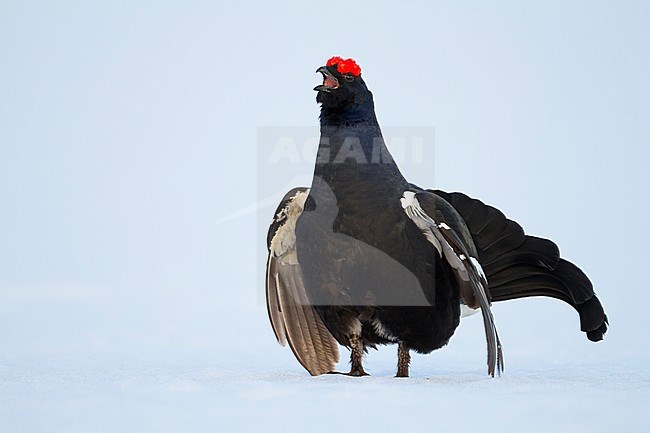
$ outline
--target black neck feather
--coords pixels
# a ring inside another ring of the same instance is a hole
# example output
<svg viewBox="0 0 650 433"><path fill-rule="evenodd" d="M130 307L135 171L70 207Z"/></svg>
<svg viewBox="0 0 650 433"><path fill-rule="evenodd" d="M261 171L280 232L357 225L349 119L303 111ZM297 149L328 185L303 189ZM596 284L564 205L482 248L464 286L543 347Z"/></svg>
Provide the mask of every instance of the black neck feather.
<svg viewBox="0 0 650 433"><path fill-rule="evenodd" d="M371 98L369 100L370 108L357 106L335 112L323 108L321 115L321 139L315 168L312 195L318 195L324 189L328 189L327 194L336 199L340 206L353 197L356 202L368 200L380 203L393 197L396 201L408 187L408 183L402 175L384 141L381 130L375 115Z"/></svg>

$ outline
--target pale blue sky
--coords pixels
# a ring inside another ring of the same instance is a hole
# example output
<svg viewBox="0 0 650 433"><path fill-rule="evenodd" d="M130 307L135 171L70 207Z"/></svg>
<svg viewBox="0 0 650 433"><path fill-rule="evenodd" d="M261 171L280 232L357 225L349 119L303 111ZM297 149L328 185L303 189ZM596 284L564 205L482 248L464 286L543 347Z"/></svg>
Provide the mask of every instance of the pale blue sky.
<svg viewBox="0 0 650 433"><path fill-rule="evenodd" d="M650 111L650 4L646 2L424 2L403 4L387 2L301 3L223 2L2 2L0 6L0 343L0 362L46 359L132 357L177 359L198 354L207 362L220 363L225 342L250 351L242 337L253 340L261 353L276 357L278 366L294 365L289 351L278 351L258 297L263 279L259 254L271 207L220 223L220 218L257 201L257 127L262 126L317 126L318 109L312 89L320 77L313 72L333 54L356 58L374 95L380 124L396 126L425 125L435 128L435 162L402 166L404 173L416 184L462 191L497 206L532 234L553 239L592 279L613 325L605 343L592 346L578 330L577 314L557 301L521 301L494 308L508 355L532 360L536 349L569 360L648 356L648 326L643 316L650 301L647 272ZM480 322L472 323L476 336L452 343L482 359ZM291 180L280 170L262 182L280 188ZM311 163L305 163L304 174L311 175Z"/></svg>

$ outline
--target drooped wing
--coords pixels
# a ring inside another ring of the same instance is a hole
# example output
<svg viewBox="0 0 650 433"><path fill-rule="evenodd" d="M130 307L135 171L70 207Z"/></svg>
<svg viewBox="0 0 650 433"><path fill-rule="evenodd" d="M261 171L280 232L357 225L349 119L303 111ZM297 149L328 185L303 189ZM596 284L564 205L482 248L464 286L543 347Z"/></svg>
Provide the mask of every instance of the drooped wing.
<svg viewBox="0 0 650 433"><path fill-rule="evenodd" d="M416 225L427 239L434 245L441 257L445 259L453 269L464 301L469 306L480 307L483 318L488 350L488 373L492 376L503 371L503 358L501 345L491 311L487 280L476 255L476 250L471 240L465 233L467 229L451 206L442 199L429 192L416 192L406 191L402 199L402 205L407 215Z"/></svg>
<svg viewBox="0 0 650 433"><path fill-rule="evenodd" d="M295 188L285 195L277 210L268 232L267 243L269 251L266 278L266 296L268 312L272 327L279 343L284 346L288 342L299 363L312 375L319 375L333 371L339 359L338 344L326 327L318 314L308 300L296 251L296 237L295 230L296 222L302 213L304 204L309 192L308 188Z"/></svg>

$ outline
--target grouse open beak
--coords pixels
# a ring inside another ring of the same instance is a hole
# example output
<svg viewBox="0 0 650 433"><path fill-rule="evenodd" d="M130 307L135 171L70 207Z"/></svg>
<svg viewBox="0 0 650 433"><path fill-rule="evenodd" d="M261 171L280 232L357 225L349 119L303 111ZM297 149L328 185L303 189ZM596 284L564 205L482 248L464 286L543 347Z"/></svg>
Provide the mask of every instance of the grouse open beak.
<svg viewBox="0 0 650 433"><path fill-rule="evenodd" d="M315 91L320 91L331 92L339 87L339 83L336 77L333 76L325 66L321 66L316 72L320 72L323 76L323 84L319 85L314 88Z"/></svg>

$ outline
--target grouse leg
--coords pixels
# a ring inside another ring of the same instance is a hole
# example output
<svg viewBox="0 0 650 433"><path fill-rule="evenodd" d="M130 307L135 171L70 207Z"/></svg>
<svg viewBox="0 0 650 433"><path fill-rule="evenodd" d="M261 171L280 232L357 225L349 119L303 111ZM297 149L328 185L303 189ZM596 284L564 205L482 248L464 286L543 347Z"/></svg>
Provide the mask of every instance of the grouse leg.
<svg viewBox="0 0 650 433"><path fill-rule="evenodd" d="M397 372L395 377L409 377L409 367L411 358L410 354L410 350L408 346L402 342L398 342L398 355Z"/></svg>
<svg viewBox="0 0 650 433"><path fill-rule="evenodd" d="M363 342L361 339L360 335L353 334L350 338L351 356L350 360L351 366L351 371L346 375L357 377L364 376L368 376L368 373L365 372L362 365L363 349Z"/></svg>

